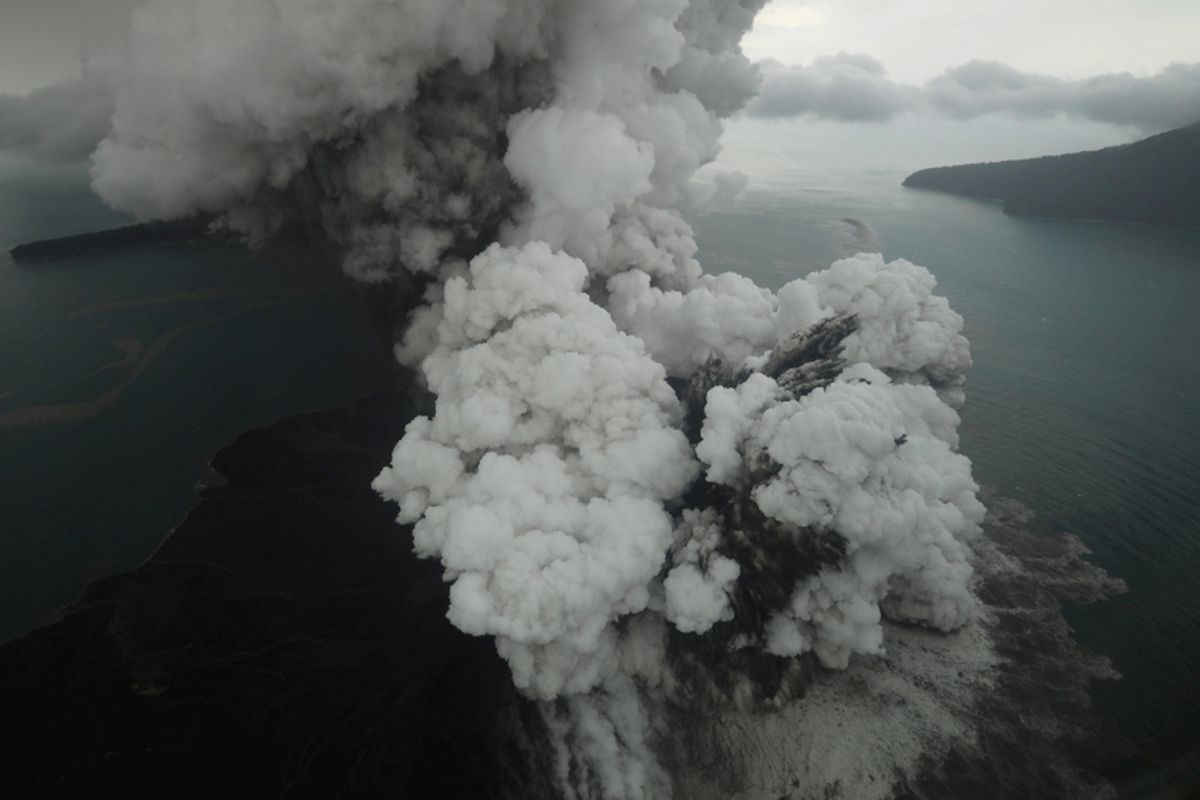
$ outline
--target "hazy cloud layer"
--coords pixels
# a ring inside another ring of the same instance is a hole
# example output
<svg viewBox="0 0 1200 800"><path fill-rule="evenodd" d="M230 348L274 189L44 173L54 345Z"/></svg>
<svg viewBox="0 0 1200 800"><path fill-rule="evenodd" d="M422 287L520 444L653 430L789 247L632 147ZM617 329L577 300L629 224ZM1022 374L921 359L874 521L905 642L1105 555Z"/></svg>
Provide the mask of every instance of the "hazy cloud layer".
<svg viewBox="0 0 1200 800"><path fill-rule="evenodd" d="M809 114L814 116L852 122L868 121L881 122L911 110L920 102L920 90L902 86L888 79L883 64L868 55L841 53L833 56L822 56L807 66L788 66L772 59L759 63L763 78L759 94L749 107L749 114L760 117L788 117Z"/></svg>
<svg viewBox="0 0 1200 800"><path fill-rule="evenodd" d="M993 114L1043 118L1061 116L1158 132L1200 121L1200 64L1175 63L1148 77L1116 72L1073 81L1019 70L998 62L973 60L952 68L920 87L890 80L884 64L870 55L843 53L820 57L807 65L788 65L769 59L758 63L761 80L758 94L746 111L752 117L774 119L804 116L844 122L885 122L903 114L923 114L966 120ZM81 79L68 80L24 95L0 95L0 151L15 151L54 161L84 160L109 132L114 108L112 82L104 69L89 69ZM711 63L702 68L692 64L694 84L721 98L743 96L753 89L752 73L716 69ZM737 86L723 86L716 79L741 81Z"/></svg>
<svg viewBox="0 0 1200 800"><path fill-rule="evenodd" d="M760 93L747 112L753 116L767 118L809 116L851 122L882 122L904 113L932 113L963 120L996 113L1038 117L1064 115L1110 124L1132 126L1151 131L1164 130L1200 121L1200 64L1171 64L1155 75L1140 77L1127 73L1100 75L1076 81L1021 71L1001 63L976 60L952 68L920 87L902 84L889 79L883 65L871 56L842 53L819 58L810 64L789 66L771 60L760 63L763 78Z"/></svg>
<svg viewBox="0 0 1200 800"><path fill-rule="evenodd" d="M69 80L20 96L0 95L0 151L15 151L54 161L71 161L85 159L107 133L114 106L111 88L106 80L90 75L81 79Z"/></svg>

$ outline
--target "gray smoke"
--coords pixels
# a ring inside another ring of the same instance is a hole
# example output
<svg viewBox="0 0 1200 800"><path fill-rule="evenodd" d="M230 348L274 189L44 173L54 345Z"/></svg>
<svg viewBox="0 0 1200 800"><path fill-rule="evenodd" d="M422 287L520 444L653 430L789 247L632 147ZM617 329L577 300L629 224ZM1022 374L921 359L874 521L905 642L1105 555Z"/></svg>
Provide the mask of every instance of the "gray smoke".
<svg viewBox="0 0 1200 800"><path fill-rule="evenodd" d="M770 118L806 116L851 122L881 122L908 113L938 114L956 119L969 119L989 114L1008 114L1026 117L1049 117L1059 115L1156 132L1200 121L1200 64L1174 63L1153 75L1140 77L1125 73L1100 75L1076 81L1021 71L1001 63L974 60L953 68L919 87L897 83L888 78L882 64L870 56L841 53L835 56L819 58L809 65L786 65L772 60L762 63L763 81L760 94L747 109L752 116Z"/></svg>
<svg viewBox="0 0 1200 800"><path fill-rule="evenodd" d="M984 512L956 433L969 352L961 324L924 267L860 253L772 293L737 274L705 275L683 210L723 201L745 184L737 175L699 184L696 170L717 158L723 120L751 100L759 76L738 45L765 0L347 0L334 5L289 0L150 0L136 12L128 61L119 73L111 131L93 155L94 187L109 203L150 220L210 212L253 244L298 221L320 228L355 280L395 284L417 307L396 350L436 395L435 412L412 422L374 487L397 506L419 555L440 560L451 585L448 619L466 633L493 637L519 688L541 702L557 739L564 792L571 797L639 798L669 796L674 780L656 756L653 710L728 676L727 690L704 693L738 705L773 693L752 688L764 664L783 677L885 653L889 619L946 633L976 619L971 560Z"/></svg>
<svg viewBox="0 0 1200 800"><path fill-rule="evenodd" d="M87 70L83 78L66 81L19 96L0 95L0 151L14 151L30 155L43 160L68 162L86 159L94 150L98 142L107 134L114 109L111 84L101 68L94 66Z"/></svg>

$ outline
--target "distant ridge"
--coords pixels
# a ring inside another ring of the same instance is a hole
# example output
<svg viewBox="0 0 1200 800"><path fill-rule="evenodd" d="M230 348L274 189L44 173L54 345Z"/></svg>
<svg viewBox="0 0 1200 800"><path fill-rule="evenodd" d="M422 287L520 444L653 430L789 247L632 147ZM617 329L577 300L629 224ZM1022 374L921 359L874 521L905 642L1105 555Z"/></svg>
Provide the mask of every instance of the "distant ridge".
<svg viewBox="0 0 1200 800"><path fill-rule="evenodd" d="M916 172L904 179L903 186L1003 200L1005 213L1036 216L1193 226L1200 226L1200 122L1128 144L1092 151L1029 159L933 168Z"/></svg>
<svg viewBox="0 0 1200 800"><path fill-rule="evenodd" d="M103 231L29 243L17 246L9 252L15 262L44 261L68 256L82 252L147 244L184 241L205 238L213 218L206 216L198 216L182 220L163 222L152 222Z"/></svg>

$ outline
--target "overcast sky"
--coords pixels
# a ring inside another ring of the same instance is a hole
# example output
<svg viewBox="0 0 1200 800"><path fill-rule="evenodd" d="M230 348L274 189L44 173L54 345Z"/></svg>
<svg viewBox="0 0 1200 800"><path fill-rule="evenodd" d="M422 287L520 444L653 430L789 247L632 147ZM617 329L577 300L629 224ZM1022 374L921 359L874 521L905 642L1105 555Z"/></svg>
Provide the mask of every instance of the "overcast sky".
<svg viewBox="0 0 1200 800"><path fill-rule="evenodd" d="M786 63L808 63L817 57L842 51L867 54L882 62L893 79L907 83L922 83L951 67L973 59L1001 61L1020 70L1077 79L1100 73L1126 71L1142 74L1157 72L1172 61L1193 63L1200 59L1200 0L774 0L759 17L744 46L751 58L773 58Z"/></svg>
<svg viewBox="0 0 1200 800"><path fill-rule="evenodd" d="M1024 71L1077 79L1104 72L1127 71L1142 74L1155 73L1172 61L1194 62L1200 59L1200 0L885 0L772 0L744 46L754 59L773 58L785 63L808 63L817 57L842 51L872 55L884 65L890 78L903 83L922 83L951 67L972 59L997 60ZM22 92L78 73L81 54L120 42L129 12L140 0L0 0L0 92Z"/></svg>
<svg viewBox="0 0 1200 800"><path fill-rule="evenodd" d="M913 162L925 157L922 142L960 140L979 152L961 154L964 159L1013 157L1034 152L1064 152L1127 141L1200 118L1200 0L772 0L743 44L751 59L766 61L761 95L735 124L729 140L751 148L774 137L802 140L827 150L859 126L868 142L863 149L897 154L903 145L911 150ZM93 84L41 92L26 101L11 97L79 75L82 59L120 45L128 28L129 13L144 0L0 0L0 149L18 150L60 160L84 158L103 134L110 111L106 95Z"/></svg>
<svg viewBox="0 0 1200 800"><path fill-rule="evenodd" d="M88 53L102 50L119 43L128 27L128 14L143 0L0 0L0 92L19 93L79 75L81 58Z"/></svg>

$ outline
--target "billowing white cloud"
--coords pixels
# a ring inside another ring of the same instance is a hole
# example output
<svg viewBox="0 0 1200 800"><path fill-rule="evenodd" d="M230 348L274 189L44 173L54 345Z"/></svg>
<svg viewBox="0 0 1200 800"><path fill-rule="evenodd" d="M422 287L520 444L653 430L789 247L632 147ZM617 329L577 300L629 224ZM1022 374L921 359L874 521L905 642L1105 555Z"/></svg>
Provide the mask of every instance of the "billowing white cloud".
<svg viewBox="0 0 1200 800"><path fill-rule="evenodd" d="M682 413L662 367L647 355L641 341L619 331L609 315L582 292L588 273L584 263L535 240L518 250L494 247L472 260L469 276L447 283L436 348L423 362L423 371L438 400L434 418L414 421L375 487L401 505L400 521L413 523L417 553L441 559L453 581L449 618L467 633L495 635L519 686L544 699L592 690L608 676L616 635L611 622L647 609L652 585L672 542L672 520L664 505L680 498L699 472L687 439L677 427Z"/></svg>
<svg viewBox="0 0 1200 800"><path fill-rule="evenodd" d="M413 420L374 485L411 528L417 554L440 561L451 586L448 619L468 634L492 637L520 689L540 701L565 753L562 778L572 796L661 797L670 785L649 744L647 695L667 700L678 687L669 656L694 651L719 670L725 661L811 656L834 668L881 650L885 616L948 631L972 616L970 545L982 514L967 459L954 452L963 374L971 362L961 324L922 267L863 254L772 292L739 275L705 275L683 209L720 201L744 184L735 175L698 185L694 174L718 155L723 120L751 99L759 74L738 47L762 0L348 0L334 5L263 0L151 0L135 14L128 69L118 82L112 128L93 156L94 187L111 203L148 219L210 212L254 242L296 219L320 227L352 278L404 286L415 309L397 352L437 397L433 414ZM843 56L825 66L851 80L883 73L870 61ZM822 103L850 90L834 85Z"/></svg>

